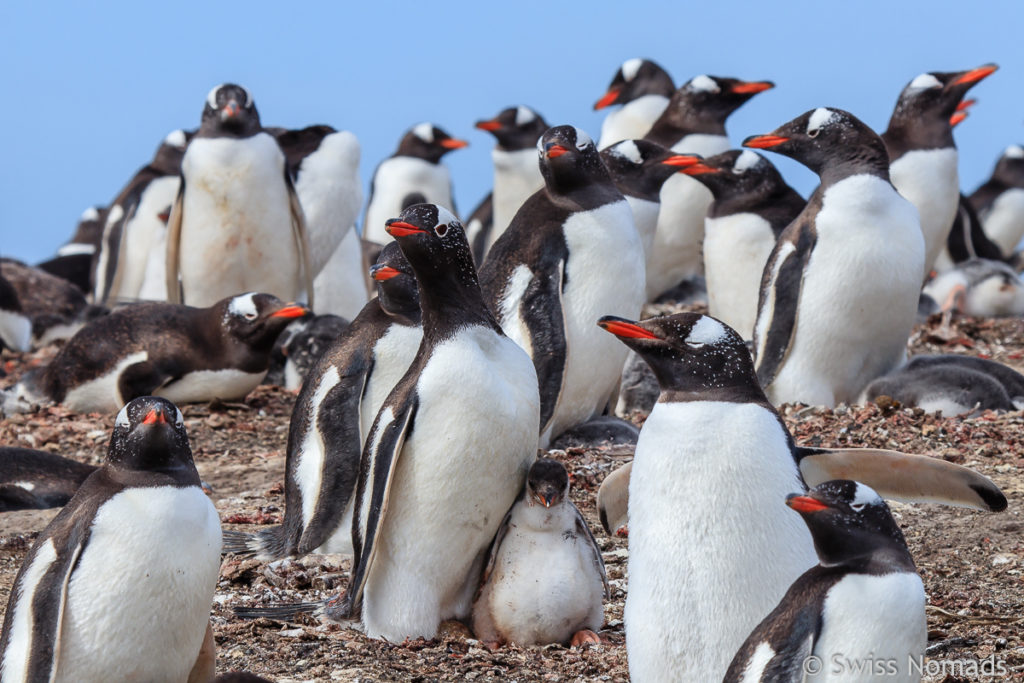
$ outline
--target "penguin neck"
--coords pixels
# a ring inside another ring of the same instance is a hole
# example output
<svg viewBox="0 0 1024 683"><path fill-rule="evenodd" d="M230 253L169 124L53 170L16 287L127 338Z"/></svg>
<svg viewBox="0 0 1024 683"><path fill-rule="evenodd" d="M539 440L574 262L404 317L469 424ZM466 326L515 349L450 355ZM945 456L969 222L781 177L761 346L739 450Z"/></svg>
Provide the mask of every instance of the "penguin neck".
<svg viewBox="0 0 1024 683"><path fill-rule="evenodd" d="M486 304L479 286L475 271L462 270L454 273L450 271L438 274L446 277L439 277L434 281L435 286L424 287L421 281L420 290L420 305L424 338L436 341L450 337L457 328L473 325L480 325L491 328L500 333L501 329Z"/></svg>
<svg viewBox="0 0 1024 683"><path fill-rule="evenodd" d="M725 124L719 117L710 113L693 108L688 102L671 103L644 138L670 148L690 134L701 134L726 136Z"/></svg>
<svg viewBox="0 0 1024 683"><path fill-rule="evenodd" d="M929 115L913 116L905 116L903 110L898 107L889 123L887 130L881 135L891 159L895 160L908 151L919 150L952 148L956 147L948 115L944 117L933 112Z"/></svg>
<svg viewBox="0 0 1024 683"><path fill-rule="evenodd" d="M840 159L835 159L820 169L819 174L822 188L832 185L848 177L856 175L873 175L891 183L889 171L889 157L880 139L877 145L865 146L859 149L856 155Z"/></svg>

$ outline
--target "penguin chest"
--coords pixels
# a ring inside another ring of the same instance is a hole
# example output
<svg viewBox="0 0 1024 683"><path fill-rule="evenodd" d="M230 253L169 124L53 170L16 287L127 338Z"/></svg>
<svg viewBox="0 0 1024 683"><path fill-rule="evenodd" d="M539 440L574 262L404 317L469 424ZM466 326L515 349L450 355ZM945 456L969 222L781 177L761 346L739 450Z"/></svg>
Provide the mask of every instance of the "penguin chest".
<svg viewBox="0 0 1024 683"><path fill-rule="evenodd" d="M177 176L167 176L152 180L142 194L131 219L124 227L122 238L125 242L117 268L119 272L114 282L121 285L109 293L114 299L131 299L140 298L142 287L147 277L152 256L157 255L157 261L163 262L166 240L166 225L159 216L172 205L178 192L179 180ZM165 270L161 267L158 275L162 277ZM164 296L157 299L163 301ZM160 283L165 288L162 279Z"/></svg>
<svg viewBox="0 0 1024 683"><path fill-rule="evenodd" d="M117 412L131 397L122 396L119 382L123 372L133 365L147 361L149 357L148 351L136 351L127 354L112 367L96 376L65 379L66 392L61 402L69 409L78 412ZM78 368L80 372L87 368Z"/></svg>
<svg viewBox="0 0 1024 683"><path fill-rule="evenodd" d="M544 181L539 169L536 149L532 147L524 150L508 151L496 149L491 153L495 169L493 196L493 228L489 240L489 246L503 233L522 204L533 194L544 186Z"/></svg>
<svg viewBox="0 0 1024 683"><path fill-rule="evenodd" d="M418 350L422 337L422 328L393 323L373 347L373 367L366 385L360 407L360 429L361 441L364 442L371 429L373 421L387 397L407 371Z"/></svg>
<svg viewBox="0 0 1024 683"><path fill-rule="evenodd" d="M960 189L957 168L958 154L956 148L951 148L909 151L890 165L891 180L897 191L917 208L926 247L926 268L931 267L945 243L959 204Z"/></svg>
<svg viewBox="0 0 1024 683"><path fill-rule="evenodd" d="M257 387L266 375L266 371L250 372L235 368L195 370L186 373L179 379L154 391L154 395L163 397L177 404L210 401L216 399L228 400L241 399Z"/></svg>
<svg viewBox="0 0 1024 683"><path fill-rule="evenodd" d="M271 135L262 133L242 140L219 138L193 140L183 160L182 171L186 185L184 194L180 250L180 268L187 304L203 306L210 305L223 297L249 290L265 291L286 299L294 299L301 290L298 250L292 233L289 194L284 175L284 155Z"/></svg>
<svg viewBox="0 0 1024 683"><path fill-rule="evenodd" d="M709 314L720 319L738 332L746 339L751 338L756 320L761 277L766 263L775 243L775 236L768 221L754 213L741 213L715 218L707 218L705 222L704 261L708 296Z"/></svg>
<svg viewBox="0 0 1024 683"><path fill-rule="evenodd" d="M199 487L176 487L126 488L98 508L89 539L69 582L61 639L58 678L64 680L186 680L203 640L219 568L221 533L217 511Z"/></svg>
<svg viewBox="0 0 1024 683"><path fill-rule="evenodd" d="M316 151L303 159L295 185L295 192L299 199L306 220L310 243L310 260L313 273L319 273L342 240L355 223L362 200L362 189L358 174L360 151L358 142L353 134L347 131L341 131L326 136Z"/></svg>
<svg viewBox="0 0 1024 683"><path fill-rule="evenodd" d="M927 636L925 609L926 597L920 577L914 572L897 572L881 575L849 574L836 583L827 593L822 608L822 629L813 652L824 664L821 675L807 679L817 681L863 681L890 680L904 682L919 681Z"/></svg>
<svg viewBox="0 0 1024 683"><path fill-rule="evenodd" d="M660 116L668 105L669 100L665 96L652 94L640 97L609 113L603 122L599 144L599 149L603 149L617 142L622 140L643 138L650 130L654 123Z"/></svg>
<svg viewBox="0 0 1024 683"><path fill-rule="evenodd" d="M983 213L981 217L983 229L986 235L1000 247L1001 252L1005 255L1013 254L1024 235L1024 189L1012 188L999 195L988 210Z"/></svg>
<svg viewBox="0 0 1024 683"><path fill-rule="evenodd" d="M451 180L449 170L443 164L435 164L417 157L397 156L388 159L381 163L373 179L373 188L362 233L366 239L384 244L392 239L384 229L386 220L397 217L406 206L406 200L413 194L423 195L421 201L438 204L452 211Z"/></svg>
<svg viewBox="0 0 1024 683"><path fill-rule="evenodd" d="M659 202L631 196L627 196L627 200L633 213L635 223L642 245L646 264L650 262L652 247L654 241L658 215L660 208Z"/></svg>
<svg viewBox="0 0 1024 683"><path fill-rule="evenodd" d="M660 210L650 260L650 268L647 274L647 299L652 300L659 294L687 278L699 273L701 268L700 251L704 233L704 222L707 211L713 200L711 192L697 180L681 174L675 174L665 182L660 193Z"/></svg>

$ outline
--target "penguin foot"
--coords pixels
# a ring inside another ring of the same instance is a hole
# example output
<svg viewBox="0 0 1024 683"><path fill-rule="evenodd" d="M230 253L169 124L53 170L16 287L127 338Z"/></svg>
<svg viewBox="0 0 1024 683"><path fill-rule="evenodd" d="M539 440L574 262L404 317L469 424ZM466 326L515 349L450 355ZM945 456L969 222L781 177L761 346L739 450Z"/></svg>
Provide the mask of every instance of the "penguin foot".
<svg viewBox="0 0 1024 683"><path fill-rule="evenodd" d="M578 631L574 634L570 642L570 647L575 648L588 644L601 645L601 638L593 631L588 629Z"/></svg>

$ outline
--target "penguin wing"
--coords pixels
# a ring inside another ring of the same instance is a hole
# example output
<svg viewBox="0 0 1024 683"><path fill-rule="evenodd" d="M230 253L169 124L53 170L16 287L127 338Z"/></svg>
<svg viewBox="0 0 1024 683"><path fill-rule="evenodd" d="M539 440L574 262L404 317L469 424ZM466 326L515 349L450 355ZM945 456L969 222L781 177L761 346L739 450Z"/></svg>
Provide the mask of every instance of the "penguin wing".
<svg viewBox="0 0 1024 683"><path fill-rule="evenodd" d="M466 222L466 235L471 247L471 251L475 262L478 266L483 264L486 254L486 248L493 226L493 193L488 193L486 196L474 210Z"/></svg>
<svg viewBox="0 0 1024 683"><path fill-rule="evenodd" d="M762 277L757 320L754 332L754 344L756 359L756 374L762 387L768 387L784 364L792 344L797 324L798 307L804 271L816 241L816 234L810 212L806 211L783 232L772 251Z"/></svg>
<svg viewBox="0 0 1024 683"><path fill-rule="evenodd" d="M179 179L179 188L177 196L173 204L167 223L166 246L166 282L167 302L172 303L182 303L182 294L179 282L180 256L180 244L183 216L183 201L186 185L184 174L180 174Z"/></svg>
<svg viewBox="0 0 1024 683"><path fill-rule="evenodd" d="M562 300L566 279L565 270L568 255L566 251L561 253L546 252L540 269L533 271L520 300L519 313L527 329L533 362L538 376L541 401L540 421L541 433L545 432L554 413L563 387L567 353L564 312Z"/></svg>
<svg viewBox="0 0 1024 683"><path fill-rule="evenodd" d="M480 579L478 590L474 600L479 597L479 592L487 582L495 566L502 542L507 534L513 509L523 500L525 491L523 490L504 517L492 541L488 551L488 558Z"/></svg>
<svg viewBox="0 0 1024 683"><path fill-rule="evenodd" d="M283 175L287 189L293 234L299 254L300 266L303 276L303 283L307 296L307 303L310 309L314 308L313 276L310 258L311 254L309 238L304 214L290 174L286 163Z"/></svg>
<svg viewBox="0 0 1024 683"><path fill-rule="evenodd" d="M928 456L907 454L879 449L830 449L797 447L795 453L802 477L810 488L830 480L847 479L858 481L870 486L884 498L906 502L929 502L973 508L984 511L1001 511L1007 508L1007 498L990 479L968 468Z"/></svg>
<svg viewBox="0 0 1024 683"><path fill-rule="evenodd" d="M605 567L600 549L594 536L578 508L570 501L575 513L575 528L577 537L587 544L591 557L594 569L598 571L600 575L604 589L604 597L606 600L610 598L610 590Z"/></svg>
<svg viewBox="0 0 1024 683"><path fill-rule="evenodd" d="M351 617L358 614L361 604L363 588L377 548L377 534L386 515L392 477L419 405L414 391L400 400L392 401L393 395L382 407L375 419L362 453L353 514L353 564L343 613Z"/></svg>
<svg viewBox="0 0 1024 683"><path fill-rule="evenodd" d="M117 289L118 271L123 272L124 245L127 241L124 235L124 230L134 214L137 206L137 197L133 197L136 201L119 205L121 209L120 217L113 221L108 220L104 226L100 247L100 256L97 260L97 267L94 298L96 302L102 305L106 304L112 291Z"/></svg>
<svg viewBox="0 0 1024 683"><path fill-rule="evenodd" d="M628 490L631 477L632 461L631 461L606 476L599 488L597 496L597 506L600 520L605 531L610 535L614 534L619 528L628 523Z"/></svg>

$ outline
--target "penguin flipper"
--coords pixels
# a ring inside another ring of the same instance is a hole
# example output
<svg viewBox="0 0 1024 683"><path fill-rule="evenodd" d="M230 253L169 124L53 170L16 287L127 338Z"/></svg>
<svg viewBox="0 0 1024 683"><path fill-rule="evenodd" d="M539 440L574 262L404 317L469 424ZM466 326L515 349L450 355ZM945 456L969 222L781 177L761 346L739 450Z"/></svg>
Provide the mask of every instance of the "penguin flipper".
<svg viewBox="0 0 1024 683"><path fill-rule="evenodd" d="M610 598L610 588L607 577L606 570L600 548L597 543L596 539L579 510L571 501L568 501L572 506L575 513L575 527L577 536L582 540L584 539L591 554L592 563L594 567L600 574L604 590L604 597L606 600Z"/></svg>
<svg viewBox="0 0 1024 683"><path fill-rule="evenodd" d="M353 515L353 561L350 580L341 614L352 618L360 612L363 589L377 548L377 534L386 515L391 484L398 460L418 408L418 401L414 395L410 395L399 405L389 399L382 407L374 421L370 436L363 449ZM395 414L396 406L400 412Z"/></svg>
<svg viewBox="0 0 1024 683"><path fill-rule="evenodd" d="M936 458L879 449L830 449L797 447L796 451L799 468L806 484L810 487L835 479L848 479L861 482L874 489L884 498L906 502L930 502L996 512L1006 510L1007 498L990 479L968 468Z"/></svg>
<svg viewBox="0 0 1024 683"><path fill-rule="evenodd" d="M487 561L481 575L477 594L474 598L475 603L483 587L487 582L491 575L495 566L502 542L507 534L513 509L522 500L525 493L525 488L513 503L509 510L504 517L489 547Z"/></svg>
<svg viewBox="0 0 1024 683"><path fill-rule="evenodd" d="M792 344L798 322L797 316L804 271L817 239L811 216L806 209L782 234L773 249L764 270L760 291L757 320L754 331L754 342L757 377L762 387L766 388L772 383L785 362Z"/></svg>
<svg viewBox="0 0 1024 683"><path fill-rule="evenodd" d="M531 354L538 378L541 403L540 414L540 433L545 434L555 412L564 384L567 351L564 312L562 296L566 279L564 274L568 254L562 254L553 266L534 273L523 294L519 307L520 315L527 327L531 346Z"/></svg>
<svg viewBox="0 0 1024 683"><path fill-rule="evenodd" d="M299 255L300 265L303 277L303 283L307 296L307 303L310 309L314 310L314 300L313 279L314 275L311 268L311 250L305 216L286 164L284 176L288 194L292 229Z"/></svg>
<svg viewBox="0 0 1024 683"><path fill-rule="evenodd" d="M181 287L179 283L180 265L180 245L183 215L183 199L185 191L185 178L183 174L179 176L179 188L177 196L173 204L167 223L166 248L166 283L167 301L171 303L183 303Z"/></svg>
<svg viewBox="0 0 1024 683"><path fill-rule="evenodd" d="M619 528L628 523L628 490L631 477L632 461L607 475L600 486L597 496L597 507L602 526L609 535L614 534Z"/></svg>
<svg viewBox="0 0 1024 683"><path fill-rule="evenodd" d="M170 383L174 379L158 367L156 363L148 360L127 366L118 377L118 389L122 405L138 397L152 395L160 388Z"/></svg>
<svg viewBox="0 0 1024 683"><path fill-rule="evenodd" d="M798 588L803 591L805 583L813 569L796 581L779 604L753 631L735 655L722 682L735 683L750 681L761 683L802 683L806 676L805 663L812 654L820 632L821 620L816 601L806 599L804 607L797 610L783 610L786 603L800 603L799 595L792 595ZM766 645L770 650L763 650Z"/></svg>

